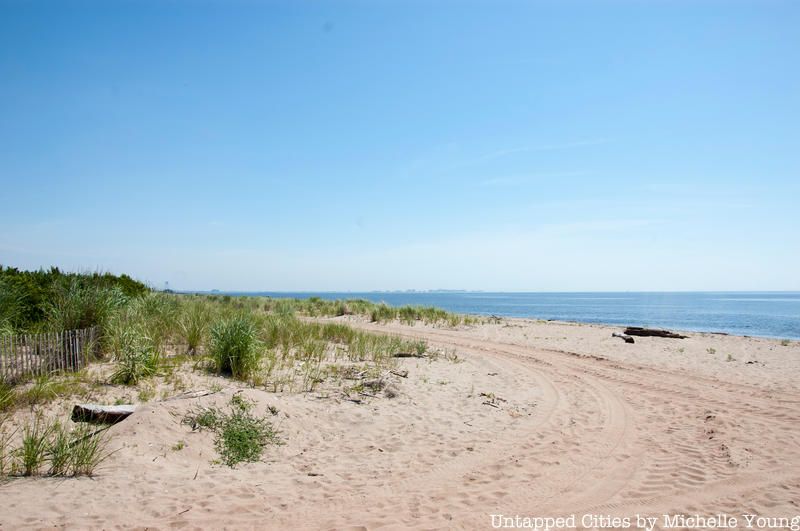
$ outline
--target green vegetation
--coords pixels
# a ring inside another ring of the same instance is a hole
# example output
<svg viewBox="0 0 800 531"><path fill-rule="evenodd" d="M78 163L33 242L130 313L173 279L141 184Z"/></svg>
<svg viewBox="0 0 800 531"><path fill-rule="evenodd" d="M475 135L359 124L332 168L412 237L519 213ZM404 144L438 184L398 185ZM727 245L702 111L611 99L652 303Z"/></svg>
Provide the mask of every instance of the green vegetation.
<svg viewBox="0 0 800 531"><path fill-rule="evenodd" d="M295 314L300 314L312 317L333 317L345 315L357 315L368 316L372 322L381 323L394 320L399 320L405 324L412 325L418 322L428 324L454 326L475 324L478 320L471 316L451 313L435 307L411 306L392 307L384 303L376 303L362 299L336 300L328 300L317 297L311 297L307 299L289 299L251 298L250 300L263 301L262 305L265 311L286 315Z"/></svg>
<svg viewBox="0 0 800 531"><path fill-rule="evenodd" d="M53 476L92 476L97 467L110 455L106 450L108 438L94 430L94 426L80 425L73 430L69 430L66 424L56 421L48 421L38 414L23 424L18 447L12 447L13 433L8 433L3 426L5 419L0 419L0 479L11 475L32 476L42 474L46 464L50 463L46 475Z"/></svg>
<svg viewBox="0 0 800 531"><path fill-rule="evenodd" d="M52 425L47 424L38 414L34 419L23 427L21 446L17 450L18 467L21 471L22 475L29 476L37 474L46 459L49 438L52 431Z"/></svg>
<svg viewBox="0 0 800 531"><path fill-rule="evenodd" d="M254 404L238 394L231 396L227 412L213 408L206 408L190 414L184 418L184 423L190 425L193 429L207 429L213 431L215 435L215 447L220 457L220 462L233 468L238 464L244 462L255 462L260 460L264 450L269 444L280 444L279 435L267 418L253 415L252 410Z"/></svg>
<svg viewBox="0 0 800 531"><path fill-rule="evenodd" d="M0 382L0 411L43 404L67 396L88 396L98 386L107 383L139 387L128 396L138 396L140 401L169 397L170 391L184 391L188 384L177 369L190 363L193 370L208 370L272 392L310 392L324 389L348 392L354 379L377 378L396 367L396 353L409 353L434 359L438 353L428 353L426 342L411 342L395 337L359 331L342 322L313 322L302 317L358 315L379 322L395 320L411 325L418 322L448 326L471 324L475 319L433 308L410 306L396 308L360 299L330 301L314 297L308 299L183 295L154 292L129 277L104 274L66 274L57 270L26 272L0 267L0 315L7 330L18 332L100 325L100 333L95 354L110 359L114 367L100 380L83 375L48 375L37 377L32 384L19 383L15 388ZM149 381L161 377L158 383Z"/></svg>
<svg viewBox="0 0 800 531"><path fill-rule="evenodd" d="M127 298L140 296L149 291L146 286L126 275L117 276L107 273L63 273L57 268L35 271L21 271L15 268L7 268L0 265L0 333L36 332L44 330L59 331L70 328L78 328L101 324L115 305Z"/></svg>
<svg viewBox="0 0 800 531"><path fill-rule="evenodd" d="M120 350L117 354L116 359L117 366L110 379L114 383L128 385L136 385L142 380L154 375L158 369L160 358L159 353L155 349L149 337L132 329L126 329L121 332Z"/></svg>
<svg viewBox="0 0 800 531"><path fill-rule="evenodd" d="M788 339L784 339L779 343L783 346L789 346L791 343L792 342Z"/></svg>
<svg viewBox="0 0 800 531"><path fill-rule="evenodd" d="M245 380L252 376L257 370L261 356L260 346L257 337L257 330L254 321L249 315L239 314L215 323L210 333L211 339L210 351L212 362L217 373L230 375L239 380Z"/></svg>
<svg viewBox="0 0 800 531"><path fill-rule="evenodd" d="M55 476L62 476L68 473L73 456L71 449L71 435L66 426L59 422L55 422L52 427L52 435L46 444L46 454L50 462L50 469L49 474Z"/></svg>
<svg viewBox="0 0 800 531"><path fill-rule="evenodd" d="M202 344L205 338L211 316L211 312L209 306L199 301L192 301L187 306L179 321L182 335L187 346L188 352L194 354Z"/></svg>
<svg viewBox="0 0 800 531"><path fill-rule="evenodd" d="M72 396L88 397L106 383L133 387L118 403L128 403L133 395L143 402L186 390L189 383L179 368L186 367L236 379L250 386L273 392L333 392L358 403L363 397L396 396L397 390L385 386L387 373L397 370L397 355L461 361L454 353L430 352L426 341L409 341L394 336L362 332L338 321L320 322L303 318L310 317L357 315L376 322L397 321L410 325L420 322L436 326L455 326L473 323L474 319L433 308L407 306L396 308L359 299L337 301L167 294L154 292L126 276L65 274L58 270L25 272L0 267L0 333L31 333L98 326L100 332L94 354L110 361L110 368L102 365L67 374L43 374L27 382L0 382L0 478L11 475L90 476L109 454L105 450L108 439L86 424L70 429L71 424L44 419L39 412L10 429L8 411L29 406L33 413L46 403ZM192 428L212 431L220 463L230 466L260 460L267 446L281 442L269 418L279 413L273 405L260 416L253 413L254 404L236 393L225 409L203 408L184 419ZM177 452L186 446L181 440L171 448ZM216 393L224 388L217 382L209 386Z"/></svg>
<svg viewBox="0 0 800 531"><path fill-rule="evenodd" d="M0 381L0 414L10 409L15 405L16 401L16 395L13 387L5 382Z"/></svg>
<svg viewBox="0 0 800 531"><path fill-rule="evenodd" d="M95 470L110 454L106 449L109 440L105 434L91 431L93 427L87 424L81 424L73 433L74 439L70 446L71 455L69 461L70 468L72 476L93 476Z"/></svg>

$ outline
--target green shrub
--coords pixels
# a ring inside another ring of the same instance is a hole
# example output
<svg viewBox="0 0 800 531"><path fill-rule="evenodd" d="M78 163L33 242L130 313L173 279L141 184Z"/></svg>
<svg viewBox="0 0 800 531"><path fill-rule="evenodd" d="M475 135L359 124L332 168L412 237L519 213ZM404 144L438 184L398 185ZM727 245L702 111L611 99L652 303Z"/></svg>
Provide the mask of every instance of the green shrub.
<svg viewBox="0 0 800 531"><path fill-rule="evenodd" d="M252 318L242 313L216 323L212 328L210 334L210 355L215 369L218 374L228 374L237 379L244 380L253 375L258 368L261 355L260 350L261 346L257 337L257 329Z"/></svg>
<svg viewBox="0 0 800 531"><path fill-rule="evenodd" d="M75 321L96 321L104 317L102 297L109 293L113 293L124 298L141 296L150 290L144 285L125 275L117 276L106 273L65 273L56 268L46 270L26 271L0 266L0 328L11 329L17 332L34 332L48 321L53 329L68 324L58 330L83 327L74 325Z"/></svg>
<svg viewBox="0 0 800 531"><path fill-rule="evenodd" d="M238 394L231 398L231 413L223 418L218 428L215 446L221 458L222 462L231 467L241 462L256 462L260 459L265 447L277 440L277 434L266 418L253 416L250 411L252 404L243 399Z"/></svg>
<svg viewBox="0 0 800 531"><path fill-rule="evenodd" d="M214 432L215 436L214 444L222 463L228 466L233 467L242 462L255 462L261 459L264 449L270 444L281 444L278 433L266 417L257 417L252 414L253 403L240 395L235 393L230 399L227 412L216 408L203 408L190 413L185 416L182 423L191 426L193 430L207 429ZM270 414L277 414L277 410L271 407Z"/></svg>

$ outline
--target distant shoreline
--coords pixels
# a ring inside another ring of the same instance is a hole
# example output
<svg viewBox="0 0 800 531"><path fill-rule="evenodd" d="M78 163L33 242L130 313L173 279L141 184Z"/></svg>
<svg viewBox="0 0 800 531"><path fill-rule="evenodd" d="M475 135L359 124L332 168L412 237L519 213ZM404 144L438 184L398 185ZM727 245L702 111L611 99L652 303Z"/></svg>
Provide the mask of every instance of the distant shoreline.
<svg viewBox="0 0 800 531"><path fill-rule="evenodd" d="M614 327L639 326L669 329L691 333L723 334L742 337L800 340L800 292L791 291L771 292L717 292L486 292L482 291L352 292L257 292L221 291L215 292L185 291L179 293L239 297L297 298L304 299L315 297L327 300L365 299L377 303L384 302L392 307L412 306L437 307L449 312L480 317L495 316L505 318L528 319Z"/></svg>

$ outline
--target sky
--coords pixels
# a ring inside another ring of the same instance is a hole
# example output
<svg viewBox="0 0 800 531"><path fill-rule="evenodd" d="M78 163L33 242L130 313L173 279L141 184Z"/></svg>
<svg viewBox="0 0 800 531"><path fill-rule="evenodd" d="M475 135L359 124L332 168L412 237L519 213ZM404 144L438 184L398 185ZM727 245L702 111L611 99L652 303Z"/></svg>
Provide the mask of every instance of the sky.
<svg viewBox="0 0 800 531"><path fill-rule="evenodd" d="M128 273L157 287L192 290L328 290L463 289L508 291L800 290L800 2L689 1L539 2L504 1L200 2L179 1L49 2L0 0L0 264L28 269L48 267Z"/></svg>

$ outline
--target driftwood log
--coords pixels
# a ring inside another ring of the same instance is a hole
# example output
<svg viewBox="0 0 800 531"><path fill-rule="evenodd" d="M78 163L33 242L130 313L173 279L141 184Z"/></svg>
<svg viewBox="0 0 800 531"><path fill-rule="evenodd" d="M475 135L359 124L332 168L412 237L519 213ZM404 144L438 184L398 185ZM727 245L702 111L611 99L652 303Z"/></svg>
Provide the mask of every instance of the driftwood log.
<svg viewBox="0 0 800 531"><path fill-rule="evenodd" d="M631 343L631 344L635 343L634 339L632 336L623 334L616 333L612 333L612 337L615 337L623 339L626 343Z"/></svg>
<svg viewBox="0 0 800 531"><path fill-rule="evenodd" d="M78 404L74 406L72 413L72 421L79 422L114 424L123 420L135 412L135 405L109 405L87 404Z"/></svg>
<svg viewBox="0 0 800 531"><path fill-rule="evenodd" d="M398 352L393 354L394 359L395 358L422 358L427 357L423 354L419 354L407 352Z"/></svg>
<svg viewBox="0 0 800 531"><path fill-rule="evenodd" d="M652 337L674 338L679 339L683 339L689 337L684 335L679 334L665 330L644 328L640 327L627 327L624 332L627 335L633 336Z"/></svg>

